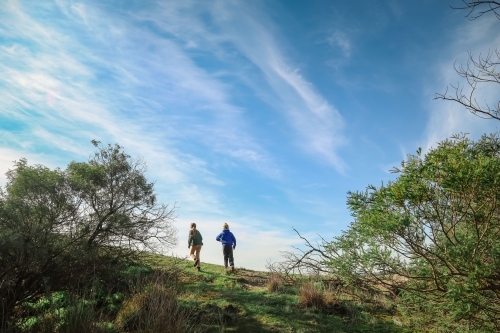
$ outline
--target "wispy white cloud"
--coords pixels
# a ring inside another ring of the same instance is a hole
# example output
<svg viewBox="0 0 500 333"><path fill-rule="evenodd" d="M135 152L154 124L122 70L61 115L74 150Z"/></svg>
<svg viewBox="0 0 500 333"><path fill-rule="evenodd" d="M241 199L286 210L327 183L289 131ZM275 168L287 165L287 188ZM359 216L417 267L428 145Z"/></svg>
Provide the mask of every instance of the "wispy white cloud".
<svg viewBox="0 0 500 333"><path fill-rule="evenodd" d="M326 40L331 46L335 46L340 48L342 50L343 54L345 57L349 57L351 53L352 44L350 40L346 34L341 31L337 30L327 37Z"/></svg>
<svg viewBox="0 0 500 333"><path fill-rule="evenodd" d="M205 71L196 66L178 45L141 27L132 25L115 17L111 20L97 8L92 8L78 3L69 5L59 2L65 13L71 18L77 17L84 18L83 34L90 32L108 45L96 45L95 40L88 47L57 32L57 27L49 28L38 22L11 2L11 12L1 30L3 34L8 35L17 30L25 31L24 37L29 42L36 40L39 45L51 44L49 48L43 48L35 52L16 44L2 50L10 56L12 60L1 69L7 79L5 83L9 88L5 94L17 91L22 97L8 99L11 103L3 108L5 113L21 108L26 112L37 113L53 122L59 120L61 126L67 122L83 122L95 129L94 132L102 132L117 141L123 142L123 137L143 136L141 126L136 123L129 123L123 115L139 111L145 115L142 124L169 123L171 118L178 123L170 132L159 137L176 137L189 136L207 144L211 144L216 151L240 160L254 168L272 176L279 174L270 157L245 131L239 108L228 103L227 86L219 80L211 78ZM141 99L139 89L153 88L147 100ZM117 87L106 86L98 81L102 75ZM171 113L177 116L168 118L162 110L169 104ZM175 110L176 106L180 109L192 109L191 113ZM20 119L19 113L9 115ZM190 123L194 118L200 125ZM152 106L156 107L153 111L145 109ZM21 26L34 27L22 30ZM89 62L94 66L91 70L88 66ZM127 136L123 135L126 127ZM110 55L102 54L111 51ZM156 50L148 53L148 49Z"/></svg>
<svg viewBox="0 0 500 333"><path fill-rule="evenodd" d="M197 216L218 225L224 217L236 224L241 238L241 260L252 263L246 267L262 268L264 258L295 243L290 237L290 231L280 231L273 223L280 218L263 215L244 220L228 203L219 190L227 185L223 174L214 173L215 165L227 168L249 168L273 180L283 179L283 168L256 130L262 124L249 121L252 109L235 99L235 86L245 86L247 97L257 98L284 121L278 126L288 133L288 139L318 161L343 173L347 166L338 152L345 143L343 118L338 111L304 75L288 51L287 43L268 17L263 3L218 2L209 4L201 1L135 2L130 10L102 2L59 1L30 4L8 0L0 13L0 59L0 118L19 126L1 138L0 172L6 171L15 159L25 156L30 162L63 167L72 159L86 159L92 149L90 139L120 143L131 155L144 157L150 167L148 171L165 201L179 203L180 223ZM336 42L346 53L350 50L349 42L338 38ZM317 204L305 198L305 203L326 211L327 204ZM233 64L219 67L216 62ZM292 222L283 217L282 224Z"/></svg>
<svg viewBox="0 0 500 333"><path fill-rule="evenodd" d="M240 82L244 82L257 92L257 96L280 112L287 122L283 124L292 128L297 135L297 143L305 151L333 166L342 173L346 166L338 154L338 150L345 142L342 115L322 96L316 91L315 87L302 76L297 66L284 53L286 43L272 24L261 3L244 4L235 2L219 1L206 6L194 1L187 1L180 4L169 3L161 5L161 10L156 16L151 13L136 13L137 17L153 22L160 28L182 40L185 45L198 45L198 52L209 52L223 61L237 62L241 66L235 70ZM267 158L261 154L242 154L240 149L229 149L230 153L253 160L258 155L260 163ZM210 15L210 23L203 22L202 15ZM257 68L262 75L258 77L254 75ZM347 40L344 40L343 48L347 48ZM252 75L244 69L251 69Z"/></svg>
<svg viewBox="0 0 500 333"><path fill-rule="evenodd" d="M84 158L88 156L90 146L88 142L93 138L106 142L117 142L126 147L127 151L142 156L147 160L154 178L161 177L163 182L174 183L195 181L204 179L214 184L214 177L198 159L179 151L174 147L170 148L162 132L154 131L147 132L142 123L133 119L129 120L126 113L135 111L126 103L130 101L126 94L135 94L126 88L123 95L114 85L122 88L131 82L129 77L142 75L140 81L146 81L149 73L134 72L130 75L123 75L123 71L113 70L120 67L127 68L127 74L133 66L133 60L116 62L111 58L85 57L91 50L80 44L75 35L75 40L69 40L57 32L57 27L38 23L21 9L11 3L11 12L3 17L0 32L4 36L10 36L17 31L22 31L21 36L15 36L23 40L23 45L17 44L15 37L9 45L2 46L0 50L3 61L0 67L2 89L0 95L3 101L0 111L0 115L21 123L24 129L16 134L16 140L23 142L14 156L37 156L38 150L55 149L62 153L71 154L66 159L66 163L76 156ZM103 75L94 69L97 61L98 67L111 69L111 75L118 76L118 80L111 80L110 86L100 83L94 76ZM155 115L148 114L145 118L151 123L164 121ZM14 141L1 143L12 147ZM126 101L119 102L124 96ZM34 47L27 47L35 42Z"/></svg>
<svg viewBox="0 0 500 333"><path fill-rule="evenodd" d="M57 113L65 121L83 121L103 130L115 138L121 138L125 126L130 137L130 129L135 127L135 132L140 133L142 127L115 116L139 111L146 116L143 123L170 122L163 111L167 104L171 115L176 115L177 126L197 130L183 133L174 129L169 136L188 135L215 147L218 152L231 156L260 171L272 176L279 174L270 157L245 130L240 109L230 104L226 84L212 77L194 63L177 44L144 28L139 22L135 25L120 19L120 15L110 18L98 8L76 3L69 5L60 1L60 6L70 19L80 18L84 26L77 25L81 35L79 40L86 40L89 34L96 36L95 40L88 40L91 45L84 45L75 38L71 40L57 32L57 27L50 28L44 27L15 6L2 31L8 35L22 26L34 27L31 32L29 27L24 35L28 41L35 40L41 45L45 45L45 39L50 38L50 47L34 52L15 45L4 51L20 50L11 57L30 60L22 68L12 70L12 63L3 67L9 79L10 90L19 89L25 94L22 99L38 105L36 112L44 112L44 116L54 117ZM147 100L140 99L141 89L151 89ZM47 103L51 111L39 111L39 104ZM102 84L103 78L116 87ZM194 118L201 126L190 123ZM193 110L181 113L180 109ZM9 105L7 109L12 110L15 106ZM146 109L155 106L155 111ZM246 150L246 154L236 153Z"/></svg>
<svg viewBox="0 0 500 333"><path fill-rule="evenodd" d="M248 6L240 7L234 3L229 4L220 2L213 9L218 15L214 15L230 41L264 74L267 84L272 88L278 99L279 108L300 138L300 144L307 152L319 157L336 168L339 172L343 172L346 166L344 162L338 153L338 149L346 142L342 131L344 126L342 116L328 101L317 92L313 85L304 78L291 60L287 59L282 50L286 50L285 46L278 41L276 30L261 8Z"/></svg>

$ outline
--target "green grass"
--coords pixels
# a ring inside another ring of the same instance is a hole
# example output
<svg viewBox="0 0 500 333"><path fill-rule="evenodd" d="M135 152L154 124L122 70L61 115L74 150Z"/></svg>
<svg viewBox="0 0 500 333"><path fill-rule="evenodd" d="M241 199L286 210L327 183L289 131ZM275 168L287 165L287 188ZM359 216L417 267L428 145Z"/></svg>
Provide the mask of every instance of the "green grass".
<svg viewBox="0 0 500 333"><path fill-rule="evenodd" d="M401 328L393 323L391 316L381 313L379 309L365 305L360 305L348 300L342 301L342 305L346 310L344 314L326 313L320 309L300 307L298 303L298 288L294 286L287 286L279 293L268 292L266 287L267 273L238 268L235 274L227 274L222 266L203 263L200 273L194 268L191 261L185 260L177 263L182 272L181 276L182 292L180 297L185 306L192 307L194 311L204 312L207 308L220 318L214 318L214 323L206 325L207 330L215 332L305 332L404 332ZM151 263L158 268L173 264L174 258L154 256L149 258Z"/></svg>
<svg viewBox="0 0 500 333"><path fill-rule="evenodd" d="M129 266L123 272L129 282L128 287L122 290L110 290L98 285L78 296L72 296L68 292L54 291L50 300L42 297L38 302L22 305L26 315L20 322L20 332L27 333L41 332L52 333L57 331L66 332L51 327L61 327L69 319L74 318L77 322L88 321L88 328L79 330L101 333L124 333L117 321L117 316L127 314L127 309L134 309L142 303L133 303L148 295L152 295L151 300L177 299L179 306L176 311L191 328L189 332L206 333L238 332L242 333L275 332L343 332L347 333L360 332L388 332L401 333L406 332L394 323L392 310L381 302L377 303L375 298L362 302L344 293L332 293L318 280L311 281L307 278L297 278L294 283L281 285L278 292L268 292L267 284L270 273L238 268L235 273L226 272L222 266L202 263L201 272L194 269L192 261L170 257L148 254L143 254L144 263L139 261L136 266ZM306 307L300 305L300 292L302 283L311 283L318 292L330 295L329 301L318 307ZM164 307L155 307L140 315L154 320L157 316L155 310ZM49 325L42 331L43 323L48 320ZM179 318L172 312L167 318ZM87 311L74 312L80 308ZM166 315L161 310L157 315ZM161 296L167 290L168 296ZM148 294L147 290L157 292ZM162 319L159 324L167 322Z"/></svg>

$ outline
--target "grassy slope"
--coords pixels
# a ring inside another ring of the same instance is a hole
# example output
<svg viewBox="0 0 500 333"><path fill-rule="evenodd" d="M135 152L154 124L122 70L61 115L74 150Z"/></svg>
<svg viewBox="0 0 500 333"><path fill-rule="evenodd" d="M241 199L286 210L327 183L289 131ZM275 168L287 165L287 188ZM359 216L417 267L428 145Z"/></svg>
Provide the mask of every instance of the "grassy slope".
<svg viewBox="0 0 500 333"><path fill-rule="evenodd" d="M346 310L341 314L329 313L313 308L306 308L298 306L298 288L293 286L286 287L279 293L268 292L266 286L268 273L249 270L240 267L235 274L226 274L222 266L202 263L202 269L199 273L192 265L192 261L182 260L178 264L182 271L182 301L188 306L195 306L199 311L216 308L219 315L211 330L215 332L314 332L403 332L400 328L393 323L391 317L382 313L377 313L376 307L350 302L346 300L340 301ZM149 259L156 267L160 268L171 264L173 259L169 257L155 256Z"/></svg>

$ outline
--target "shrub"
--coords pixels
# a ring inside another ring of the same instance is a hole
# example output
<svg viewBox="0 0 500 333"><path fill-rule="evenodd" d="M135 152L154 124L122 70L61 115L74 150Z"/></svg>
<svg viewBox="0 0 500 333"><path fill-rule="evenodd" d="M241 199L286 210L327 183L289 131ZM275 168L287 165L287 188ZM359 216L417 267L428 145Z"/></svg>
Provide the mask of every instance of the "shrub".
<svg viewBox="0 0 500 333"><path fill-rule="evenodd" d="M321 244L314 245L299 234L306 242L306 249L299 253L285 252L285 263L274 266L285 272L316 272L341 278L343 284L366 290L378 290L391 294L406 326L417 332L420 326L430 330L480 332L500 332L500 237L500 134L483 135L478 141L473 141L465 135L456 135L423 154L421 149L403 161L401 167L391 170L398 175L394 180L377 187L370 184L364 191L348 192L347 203L354 219L349 228L329 241L323 239ZM311 295L303 298L302 303L310 305L314 287L305 285L302 293Z"/></svg>

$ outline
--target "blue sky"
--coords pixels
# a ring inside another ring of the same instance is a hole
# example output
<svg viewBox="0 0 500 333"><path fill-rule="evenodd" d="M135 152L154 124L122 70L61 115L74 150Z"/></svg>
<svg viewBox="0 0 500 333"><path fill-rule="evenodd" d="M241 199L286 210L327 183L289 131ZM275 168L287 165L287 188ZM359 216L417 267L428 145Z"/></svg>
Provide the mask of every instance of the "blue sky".
<svg viewBox="0 0 500 333"><path fill-rule="evenodd" d="M186 255L188 224L196 221L205 240L201 261L222 263L222 255L215 237L227 221L239 242L235 255L237 266L262 270L268 260L280 260L280 252L301 244L292 226L314 241L319 234L328 239L346 229L352 219L346 207L346 193L395 178L388 171L421 146L425 151L453 133L468 132L473 137L498 130L498 122L476 118L454 103L433 100L434 94L459 81L452 64L466 61L468 49L477 54L500 45L500 21L489 15L472 22L463 17L467 13L449 8L461 4L461 0L382 1L224 1L17 1L3 0L0 7L0 183L5 184L5 172L22 156L31 163L64 168L71 160L85 161L93 150L90 140L121 144L133 157L142 157L148 165L148 178L155 181L160 201L178 205L179 246L171 250L180 255ZM499 91L485 85L477 96L488 101L498 100Z"/></svg>

